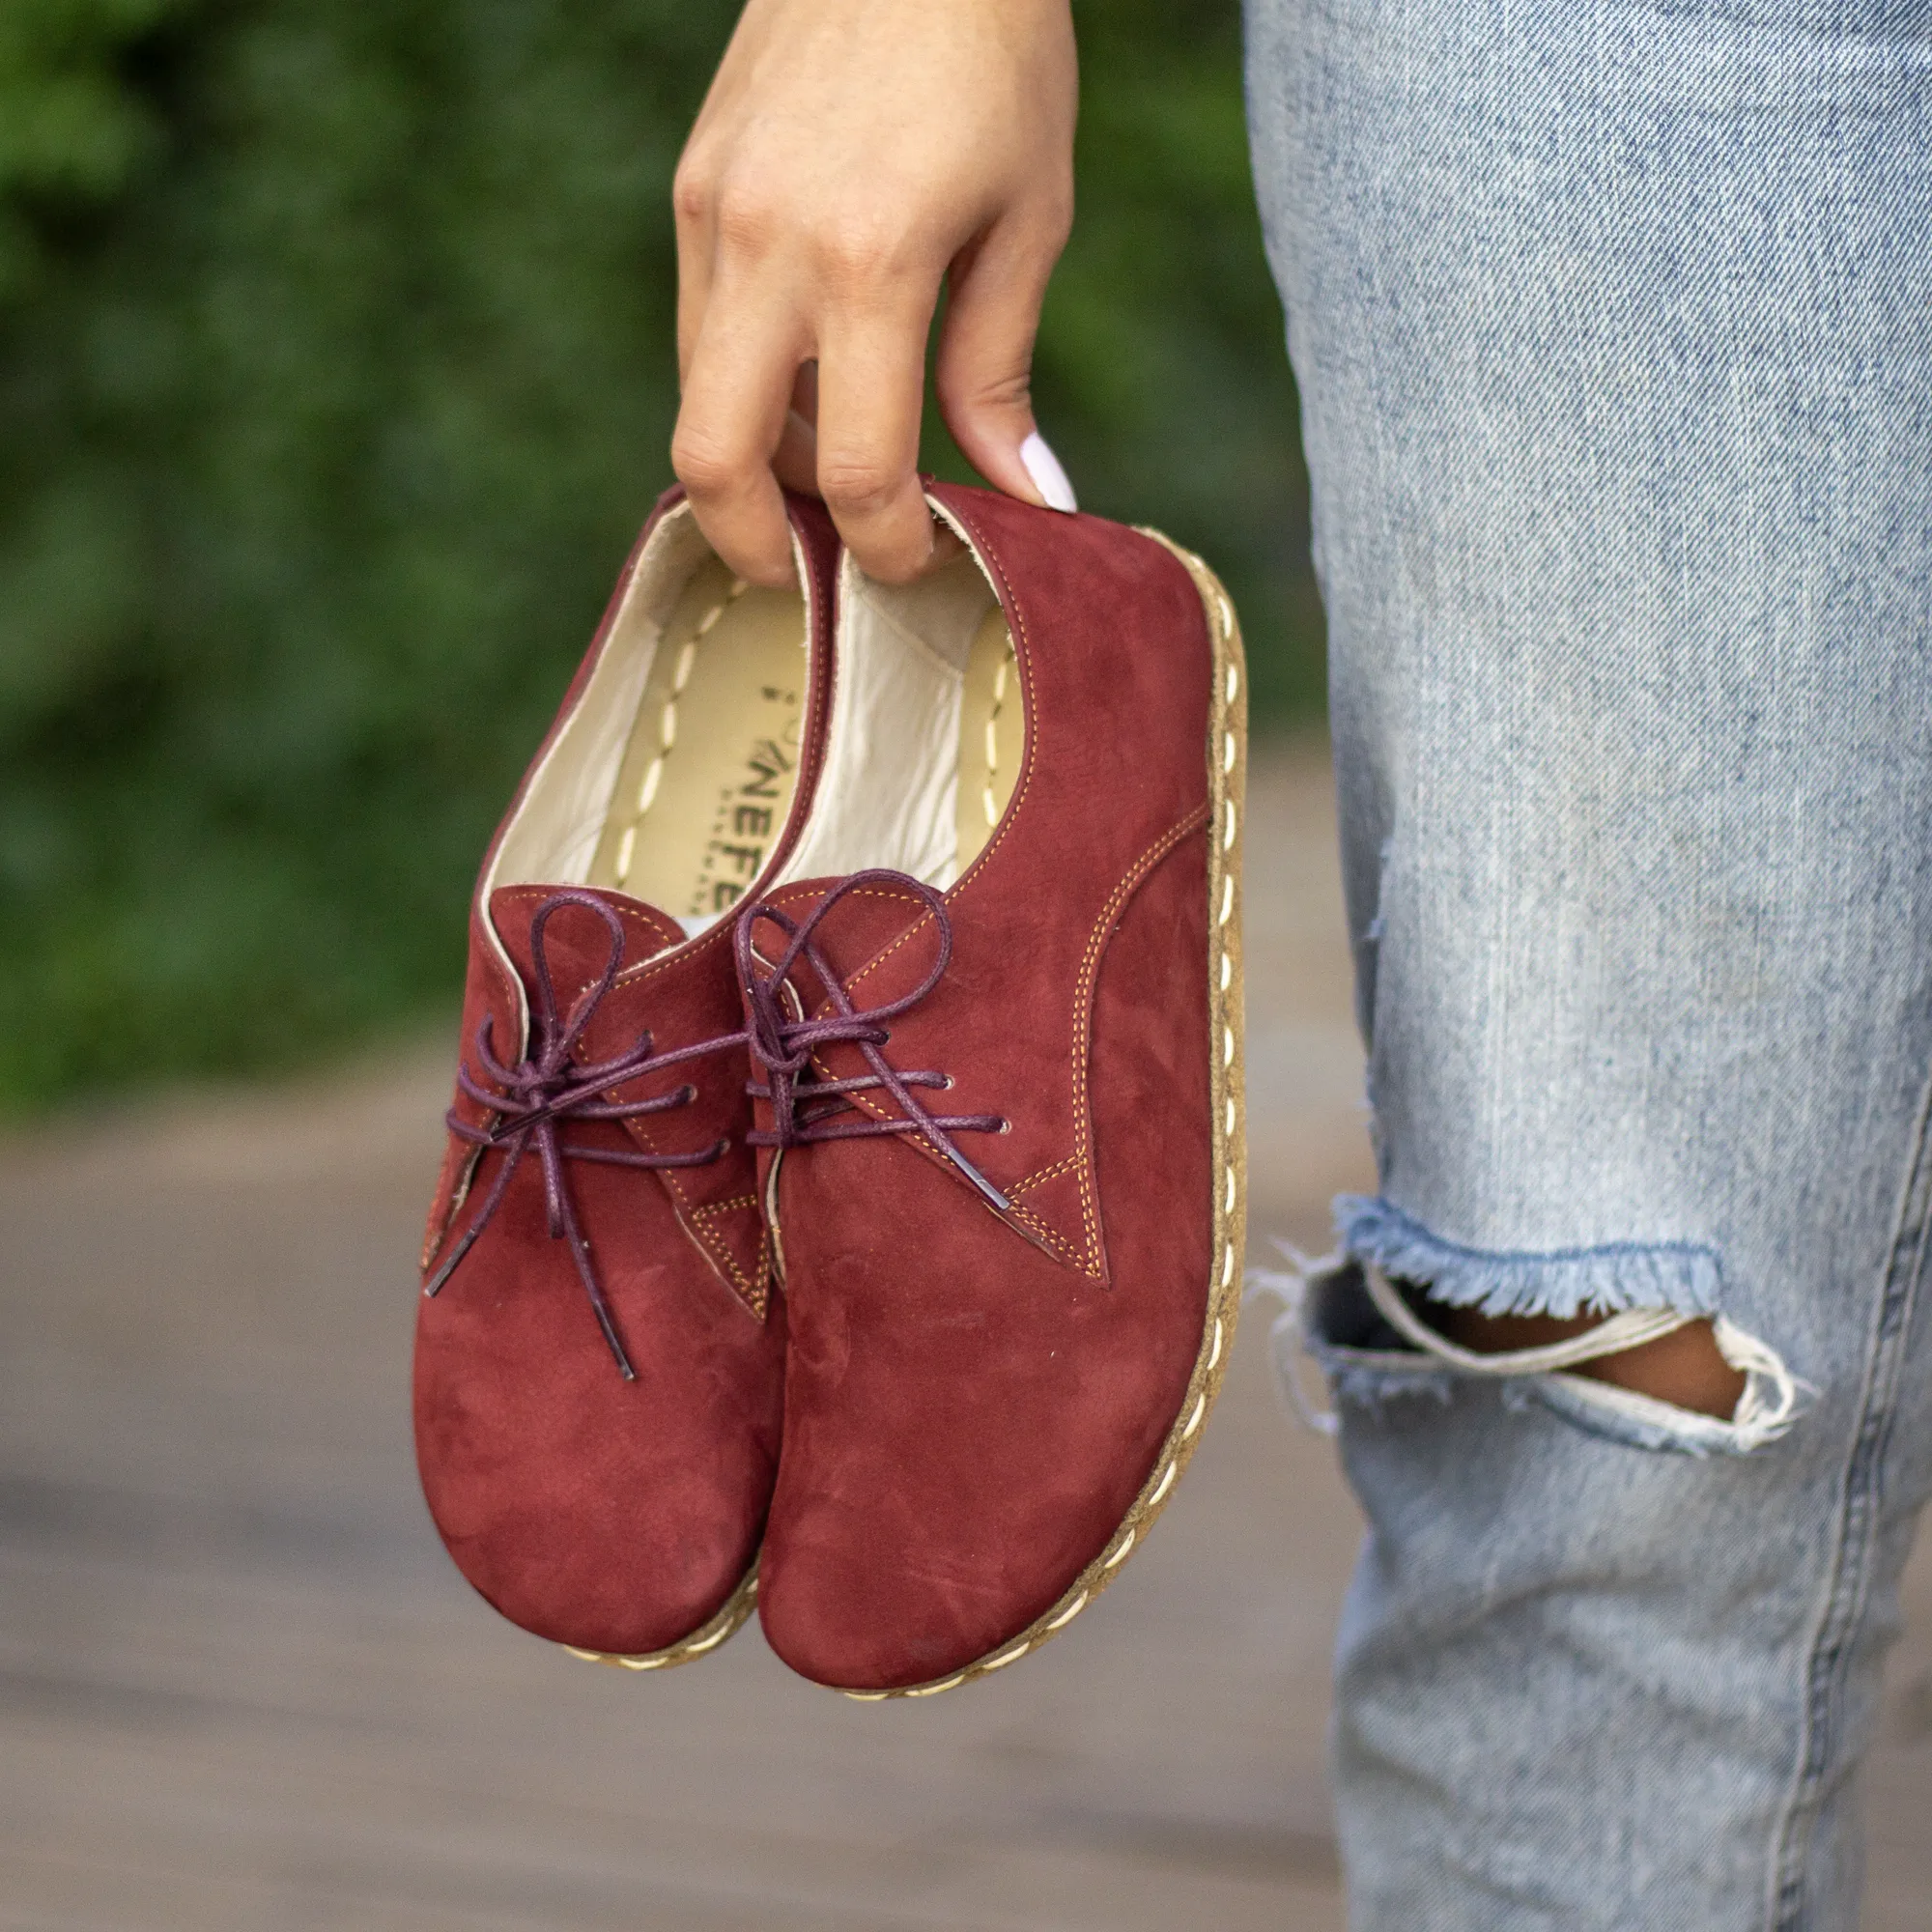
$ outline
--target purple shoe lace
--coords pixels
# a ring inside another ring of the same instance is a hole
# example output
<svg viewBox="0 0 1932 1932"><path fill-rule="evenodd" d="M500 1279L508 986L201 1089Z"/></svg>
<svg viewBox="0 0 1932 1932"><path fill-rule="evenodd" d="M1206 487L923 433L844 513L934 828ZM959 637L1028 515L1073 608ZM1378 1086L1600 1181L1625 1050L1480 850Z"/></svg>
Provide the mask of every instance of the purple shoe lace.
<svg viewBox="0 0 1932 1932"><path fill-rule="evenodd" d="M662 1154L570 1146L559 1140L558 1124L567 1120L622 1121L667 1111L692 1102L697 1092L690 1084L658 1098L615 1104L598 1097L602 1093L648 1073L745 1043L742 1032L659 1055L646 1031L629 1051L602 1061L581 1063L574 1057L582 1034L619 974L624 951L623 926L610 907L589 893L563 890L543 900L531 920L531 946L537 995L531 1053L514 1065L499 1064L492 1049L492 1021L485 1016L474 1042L477 1064L499 1092L483 1087L466 1063L459 1066L458 1085L464 1094L497 1114L495 1125L479 1128L463 1120L453 1107L444 1118L451 1133L478 1148L504 1150L507 1154L479 1210L449 1256L424 1286L425 1295L437 1295L491 1221L526 1153L534 1147L543 1171L550 1236L566 1240L605 1339L626 1381L636 1378L591 1262L565 1175L566 1158L645 1169L693 1167L718 1160L728 1145L728 1137L696 1153ZM582 995L566 1019L560 1018L544 931L556 911L574 905L592 911L609 929L610 952L602 977Z"/></svg>
<svg viewBox="0 0 1932 1932"><path fill-rule="evenodd" d="M894 870L874 869L851 875L833 890L800 922L766 901L741 914L734 934L736 960L751 1010L747 1037L752 1058L766 1077L748 1086L749 1094L771 1101L774 1126L746 1135L749 1145L777 1148L874 1135L920 1133L1003 1214L1010 1213L1010 1202L964 1155L951 1137L955 1132L1004 1132L1009 1123L998 1115L935 1116L912 1093L913 1088L950 1089L952 1079L937 1070L898 1071L889 1065L880 1050L891 1037L883 1023L913 1007L937 985L952 955L952 928L941 895L923 883ZM858 1009L813 941L817 926L849 892L879 884L915 896L928 908L938 932L938 953L928 975L909 993L879 1007ZM784 1004L790 971L801 957L810 964L834 1010L820 1018L791 1017ZM870 1070L868 1074L831 1080L810 1077L813 1050L836 1043L856 1044ZM892 1095L905 1118L836 1120L844 1111L861 1111L852 1095L878 1089ZM785 946L775 962L764 962L754 950L754 930L763 920L785 934Z"/></svg>

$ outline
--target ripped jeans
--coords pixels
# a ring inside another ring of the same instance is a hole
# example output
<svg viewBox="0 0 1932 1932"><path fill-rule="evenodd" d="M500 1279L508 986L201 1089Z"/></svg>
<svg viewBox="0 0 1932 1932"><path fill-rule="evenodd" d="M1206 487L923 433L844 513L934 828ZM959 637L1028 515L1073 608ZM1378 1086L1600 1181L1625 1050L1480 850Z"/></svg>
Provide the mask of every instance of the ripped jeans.
<svg viewBox="0 0 1932 1932"><path fill-rule="evenodd" d="M1341 1837L1356 1932L1835 1932L1856 1924L1861 1845L1855 1795L1909 1539L1932 1480L1932 11L1901 0L1249 0L1250 111L1265 226L1302 394L1319 572L1327 608L1347 895L1381 1183L1378 1198L1341 1203L1342 1258L1313 1282L1305 1318L1340 1407L1343 1457L1371 1526L1340 1634L1334 1759ZM1464 1357L1425 1319L1430 1302L1515 1314L1706 1317L1746 1389L1734 1414L1707 1417L1577 1375L1578 1354Z"/></svg>

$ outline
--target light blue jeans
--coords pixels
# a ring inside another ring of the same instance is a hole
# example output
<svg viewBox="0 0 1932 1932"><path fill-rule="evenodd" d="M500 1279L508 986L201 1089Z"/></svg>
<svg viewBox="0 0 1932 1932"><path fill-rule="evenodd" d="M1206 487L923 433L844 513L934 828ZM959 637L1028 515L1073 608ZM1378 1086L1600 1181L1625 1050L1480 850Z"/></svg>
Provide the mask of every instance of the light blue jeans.
<svg viewBox="0 0 1932 1932"><path fill-rule="evenodd" d="M1932 6L1925 0L1249 0L1250 104L1261 197L1303 400L1319 570L1327 605L1347 888L1382 1191L1340 1206L1345 1261L1314 1282L1308 1321L1340 1400L1344 1458L1371 1525L1340 1635L1334 1772L1354 1926L1365 1932L1833 1932L1856 1924L1861 1858L1856 1788L1914 1519L1932 1485ZM1714 1421L1530 1360L1483 1377L1403 1336L1383 1276L1497 1313L1621 1309L1708 1316L1750 1382L1736 1417Z"/></svg>

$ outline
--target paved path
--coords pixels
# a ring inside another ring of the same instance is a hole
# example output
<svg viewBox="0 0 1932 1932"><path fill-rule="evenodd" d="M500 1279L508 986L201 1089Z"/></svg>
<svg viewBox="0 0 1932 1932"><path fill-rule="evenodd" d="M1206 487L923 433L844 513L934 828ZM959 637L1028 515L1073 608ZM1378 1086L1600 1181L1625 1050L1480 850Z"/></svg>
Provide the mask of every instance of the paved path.
<svg viewBox="0 0 1932 1932"><path fill-rule="evenodd" d="M404 1411L411 1266L447 1076L440 1051L377 1073L188 1103L0 1147L0 1927L121 1932L1321 1932L1342 1922L1321 1765L1327 1645L1358 1526L1324 1442L1283 1422L1264 1372L1261 1323L1244 1333L1215 1428L1151 1545L1077 1630L1009 1674L931 1703L859 1706L790 1678L750 1631L706 1663L641 1682L573 1662L494 1619L447 1568L414 1495ZM1257 1226L1320 1245L1329 1191L1367 1179L1323 770L1314 757L1275 754L1259 774L1250 836ZM1932 1929L1932 1571L1918 1566L1875 1776L1875 1932Z"/></svg>

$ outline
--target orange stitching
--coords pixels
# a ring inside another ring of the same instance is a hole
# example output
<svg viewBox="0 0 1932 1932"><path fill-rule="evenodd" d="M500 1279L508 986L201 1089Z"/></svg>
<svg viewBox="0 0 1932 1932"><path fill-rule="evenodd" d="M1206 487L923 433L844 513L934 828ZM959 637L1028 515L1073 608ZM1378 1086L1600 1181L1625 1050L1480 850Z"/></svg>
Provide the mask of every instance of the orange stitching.
<svg viewBox="0 0 1932 1932"><path fill-rule="evenodd" d="M803 904L812 897L825 895L804 886L782 888L766 901L781 908L791 904ZM855 888L848 895L858 897L872 897L895 900L910 904L923 903L915 895L880 888Z"/></svg>
<svg viewBox="0 0 1932 1932"><path fill-rule="evenodd" d="M758 1292L728 1251L714 1243L702 1228L690 1228L696 1240L748 1295ZM658 1170L659 1177L672 1195L677 1217L688 1227L700 1211L693 1207L680 1178L671 1170ZM538 902L551 895L552 889L541 886L518 886L498 890L515 903ZM657 937L648 921L656 917L645 908L618 904L611 908L626 921ZM649 1129L635 1121L625 1122L626 1130L644 1145L645 1151L656 1153L663 1151ZM617 984L633 983L668 963L661 958L647 961L619 976ZM578 990L579 994L593 982L586 980Z"/></svg>
<svg viewBox="0 0 1932 1932"><path fill-rule="evenodd" d="M651 932L653 937L666 936L658 928L671 925L653 910L636 901L612 904L609 908L621 918ZM558 889L555 885L531 884L497 888L492 897L501 896L518 903L538 903L554 895ZM596 888L569 888L573 890L602 891ZM682 928L672 928L680 933Z"/></svg>
<svg viewBox="0 0 1932 1932"><path fill-rule="evenodd" d="M1078 1155L1072 1155L1040 1170L1005 1189L1009 1198L1027 1192L1063 1173L1077 1164Z"/></svg>
<svg viewBox="0 0 1932 1932"><path fill-rule="evenodd" d="M1091 1277L1099 1279L1099 1271L1091 1261L1082 1258L1062 1236L1039 1218L1023 1208L1014 1206L1011 1209L1013 1215L1035 1231L1046 1244L1060 1252L1069 1263Z"/></svg>
<svg viewBox="0 0 1932 1932"><path fill-rule="evenodd" d="M653 942L657 949L650 957L619 972L612 986L631 986L667 969L673 961L672 955L678 955L677 963L694 955L714 940L714 933L708 932L696 941L692 954L681 953L684 938L680 927L673 936L663 929L665 923L653 910L635 903L612 905L609 908ZM515 886L496 889L497 894L517 903L535 903L552 895L555 888L544 886Z"/></svg>
<svg viewBox="0 0 1932 1932"><path fill-rule="evenodd" d="M1081 1172L1081 1197L1092 1265L1098 1267L1099 1236L1097 1210L1093 1199L1091 1122L1086 1102L1087 1071L1091 1036L1091 1004L1099 956L1112 928L1140 882L1180 840L1205 825L1211 812L1211 800L1196 808L1137 859L1110 895L1093 930L1082 962L1075 1002L1078 1052L1075 1061L1073 1105Z"/></svg>
<svg viewBox="0 0 1932 1932"><path fill-rule="evenodd" d="M932 923L932 915L928 909L915 923L876 955L847 980L848 990L869 975Z"/></svg>
<svg viewBox="0 0 1932 1932"><path fill-rule="evenodd" d="M1073 1080L1073 1109L1077 1151L1006 1191L1009 1199L1074 1165L1080 1167L1083 1227L1087 1239L1086 1256L1075 1260L1083 1271L1097 1278L1102 1272L1097 1209L1093 1197L1091 1124L1086 1108L1087 1049L1091 1039L1091 997L1099 958L1111 928L1147 874L1186 838L1202 828L1212 814L1211 799L1195 808L1136 859L1110 895L1097 919L1084 952L1075 995L1076 1054ZM896 1118L865 1094L849 1094L848 1101L878 1120ZM1057 1244L1067 1245L1035 1216L1014 1206L1013 1213ZM957 1165L919 1135L916 1143L948 1168ZM917 924L875 960L874 966L920 929ZM816 1053L811 1063L825 1078L834 1076Z"/></svg>
<svg viewBox="0 0 1932 1932"><path fill-rule="evenodd" d="M1077 1153L1007 1191L1009 1199L1076 1163L1081 1167L1081 1195L1087 1248L1082 1271L1100 1274L1097 1210L1093 1198L1092 1135L1085 1102L1093 981L1109 928L1147 873L1181 840L1212 817L1211 794L1137 859L1107 900L1083 955L1075 1015L1082 1016L1074 1072L1074 1109ZM952 901L989 861L1014 826L1038 758L1031 639L1018 597L981 526L968 511L947 502L942 508L971 532L976 561L996 580L1005 613L1009 616L1025 710L1025 762L1015 792L995 835L945 897ZM849 991L933 922L929 911L845 981ZM877 1120L895 1118L867 1096L853 1094L848 1099ZM1058 1245L1067 1245L1035 1217L1015 1206L1011 1211ZM856 895L918 901L909 895L862 888ZM918 1144L948 1167L957 1165L919 1135ZM814 1066L830 1077L818 1055L811 1056ZM782 903L785 894L774 894L770 902Z"/></svg>
<svg viewBox="0 0 1932 1932"><path fill-rule="evenodd" d="M947 1690L1015 1662L1060 1631L1099 1594L1147 1527L1160 1512L1162 1498L1195 1452L1198 1427L1224 1381L1222 1316L1215 1310L1229 1285L1225 1271L1219 1293L1209 1286L1212 1356L1206 1327L1186 1390L1154 1465L1159 1475L1151 1474L1104 1551L1017 1640L1000 1651L987 1653L945 1680L873 1693L846 1692L868 1700L921 1696ZM1230 611L1227 630L1215 635L1228 645L1230 662L1240 657L1238 633ZM1234 877L1210 842L1208 860L1210 889L1218 877ZM1193 577L1213 582L1225 606L1226 594L1205 566L1181 552ZM1209 983L1209 1017L1225 1023L1226 1002ZM1238 1301L1227 1305L1228 1333L1232 1334ZM1236 1247L1231 1237L1227 1244L1227 1268L1233 1265ZM1217 690L1215 719L1225 719L1226 709ZM1147 532L1172 551L1179 550L1155 532ZM1214 662L1218 675L1225 660L1217 647ZM1217 1239L1223 1235L1222 1215L1215 1215ZM1225 1149L1228 1144L1217 1135L1217 1145ZM1195 1397L1191 1411L1185 1399Z"/></svg>
<svg viewBox="0 0 1932 1932"><path fill-rule="evenodd" d="M693 1217L697 1219L731 1212L743 1208L758 1206L756 1194L746 1194L720 1202L708 1204L692 1209Z"/></svg>
<svg viewBox="0 0 1932 1932"><path fill-rule="evenodd" d="M729 921L721 919L713 927L688 942L682 933L653 955L621 972L614 983L618 986L633 986L716 949L730 934ZM683 949L687 942L692 950L687 952Z"/></svg>
<svg viewBox="0 0 1932 1932"><path fill-rule="evenodd" d="M728 1250L701 1225L693 1225L700 1219L700 1210L693 1206L677 1170L660 1169L655 1171L657 1178L671 1195L675 1216L703 1251L736 1287L749 1295L758 1294L759 1289L744 1272ZM623 1122L625 1130L642 1142L646 1151L654 1153L660 1151L648 1129L634 1119Z"/></svg>
<svg viewBox="0 0 1932 1932"><path fill-rule="evenodd" d="M727 1273L729 1280L750 1296L759 1292L755 1284L745 1274L728 1249L708 1230L700 1225L693 1226L702 1218L680 1195L677 1205L678 1217L701 1247Z"/></svg>
<svg viewBox="0 0 1932 1932"><path fill-rule="evenodd" d="M930 911L925 911L920 919L845 981L848 991L885 960L932 923ZM882 888L857 888L849 896L877 898L912 905L923 905L923 901L913 895ZM820 894L804 894L794 888L773 895L769 902L786 910L795 904L804 904ZM816 1010L823 1012L830 1005L829 999Z"/></svg>

